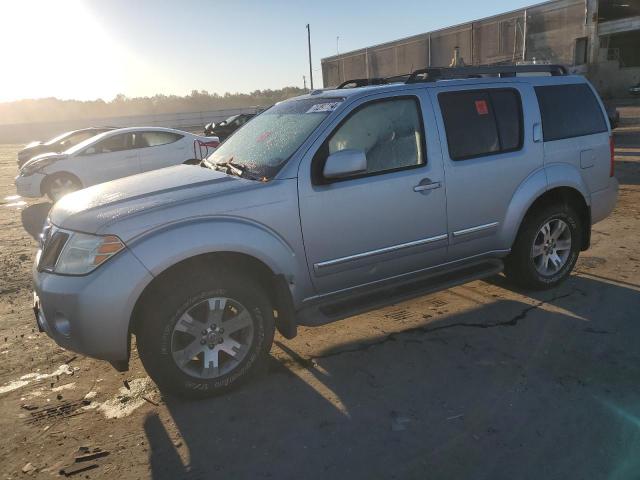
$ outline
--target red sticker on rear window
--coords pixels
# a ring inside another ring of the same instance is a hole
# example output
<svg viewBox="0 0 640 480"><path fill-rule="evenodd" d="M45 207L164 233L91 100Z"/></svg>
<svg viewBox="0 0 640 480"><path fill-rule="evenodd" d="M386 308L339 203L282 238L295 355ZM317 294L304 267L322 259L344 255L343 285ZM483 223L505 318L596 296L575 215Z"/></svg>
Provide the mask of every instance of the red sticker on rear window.
<svg viewBox="0 0 640 480"><path fill-rule="evenodd" d="M487 115L488 113L488 109L487 102L484 100L476 100L475 103L475 107L478 114L479 115Z"/></svg>

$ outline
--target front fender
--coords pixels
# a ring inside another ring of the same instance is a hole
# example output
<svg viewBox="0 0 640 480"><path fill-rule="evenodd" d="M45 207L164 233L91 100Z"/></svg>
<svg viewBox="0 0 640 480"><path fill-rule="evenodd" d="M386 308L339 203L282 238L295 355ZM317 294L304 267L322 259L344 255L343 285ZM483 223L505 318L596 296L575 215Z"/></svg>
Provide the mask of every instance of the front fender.
<svg viewBox="0 0 640 480"><path fill-rule="evenodd" d="M135 238L128 242L128 246L134 254L155 277L168 268L186 259L203 254L219 252L230 252L246 254L259 260L269 267L274 274L281 274L291 283L304 278L300 265L306 265L303 258L299 259L292 247L276 232L262 224L248 219L219 215L221 216L195 218L166 225Z"/></svg>

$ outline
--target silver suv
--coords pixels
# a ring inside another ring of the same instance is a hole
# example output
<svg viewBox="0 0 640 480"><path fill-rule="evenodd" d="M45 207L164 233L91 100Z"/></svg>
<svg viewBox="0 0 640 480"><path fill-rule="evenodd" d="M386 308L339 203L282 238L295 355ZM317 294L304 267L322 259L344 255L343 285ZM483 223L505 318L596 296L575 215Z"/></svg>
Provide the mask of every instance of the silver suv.
<svg viewBox="0 0 640 480"><path fill-rule="evenodd" d="M227 390L248 377L266 360L276 328L285 338L295 337L297 325L319 325L385 304L504 271L508 278L526 289L552 288L569 276L580 251L589 248L591 226L606 217L614 208L618 186L614 177L611 135L603 104L584 77L567 75L561 66L533 66L420 70L394 82L381 79L355 80L341 88L318 91L277 104L237 131L198 167L182 165L101 184L66 196L51 209L33 271L37 325L63 347L127 368L132 334L145 369L161 388L186 396L201 397Z"/></svg>

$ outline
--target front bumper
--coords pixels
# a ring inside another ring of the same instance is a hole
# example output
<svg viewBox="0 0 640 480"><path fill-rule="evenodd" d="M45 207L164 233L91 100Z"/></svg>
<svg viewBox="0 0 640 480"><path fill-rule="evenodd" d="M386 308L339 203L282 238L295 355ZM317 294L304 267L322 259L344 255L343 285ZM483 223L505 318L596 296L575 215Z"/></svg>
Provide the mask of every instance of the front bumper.
<svg viewBox="0 0 640 480"><path fill-rule="evenodd" d="M67 276L38 271L36 266L41 252L38 252L32 271L34 282L34 308L37 318L38 327L62 347L88 356L112 362L122 362L129 359L129 329L132 312L136 302L143 290L153 278L149 272L129 250L125 249L90 274L82 276Z"/></svg>
<svg viewBox="0 0 640 480"><path fill-rule="evenodd" d="M615 177L611 177L607 188L598 191L591 194L591 209L592 225L604 219L609 216L615 207L617 201L619 186L617 179Z"/></svg>
<svg viewBox="0 0 640 480"><path fill-rule="evenodd" d="M41 187L42 180L46 177L41 173L35 173L26 177L21 175L15 177L15 182L17 194L23 197L29 197L33 198L42 196Z"/></svg>

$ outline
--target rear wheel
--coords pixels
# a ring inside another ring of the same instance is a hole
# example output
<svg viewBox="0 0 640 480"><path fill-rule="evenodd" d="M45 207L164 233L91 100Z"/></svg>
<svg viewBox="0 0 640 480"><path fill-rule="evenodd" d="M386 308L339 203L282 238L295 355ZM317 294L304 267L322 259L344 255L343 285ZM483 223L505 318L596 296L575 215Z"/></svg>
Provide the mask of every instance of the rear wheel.
<svg viewBox="0 0 640 480"><path fill-rule="evenodd" d="M202 398L226 391L245 380L263 364L272 344L274 333L273 309L267 296L259 285L250 279L231 272L220 272L216 274L192 274L188 283L174 276L164 282L161 295L157 295L147 307L137 334L138 346L140 357L149 374L160 388L184 397Z"/></svg>
<svg viewBox="0 0 640 480"><path fill-rule="evenodd" d="M576 263L582 243L582 236L579 216L569 205L562 204L548 206L535 211L526 217L515 242L511 253L505 261L505 273L510 280L524 288L539 289L553 288L560 283L569 275Z"/></svg>
<svg viewBox="0 0 640 480"><path fill-rule="evenodd" d="M82 187L78 179L71 175L63 173L53 174L45 179L45 182L43 187L43 191L50 199L54 203L67 194L81 189Z"/></svg>

